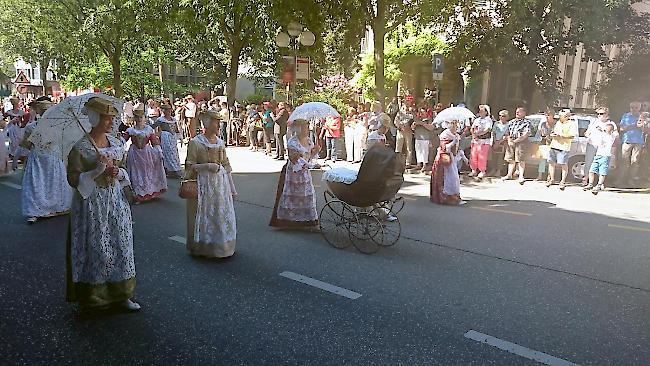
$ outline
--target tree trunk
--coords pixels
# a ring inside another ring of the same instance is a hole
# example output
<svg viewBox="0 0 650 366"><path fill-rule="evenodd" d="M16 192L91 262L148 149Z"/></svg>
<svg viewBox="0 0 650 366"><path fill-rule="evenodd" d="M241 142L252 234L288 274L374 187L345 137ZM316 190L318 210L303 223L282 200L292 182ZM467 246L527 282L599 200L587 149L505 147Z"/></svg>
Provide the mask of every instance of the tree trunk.
<svg viewBox="0 0 650 366"><path fill-rule="evenodd" d="M121 54L121 50L117 49L109 58L111 64L113 75L113 89L116 97L121 99L123 92L121 77L121 70L120 66Z"/></svg>
<svg viewBox="0 0 650 366"><path fill-rule="evenodd" d="M536 88L535 77L533 73L524 71L521 77L521 96L523 105L529 113L531 110L534 95Z"/></svg>
<svg viewBox="0 0 650 366"><path fill-rule="evenodd" d="M238 46L233 46L230 51L231 53L231 57L227 81L227 100L229 115L229 119L227 129L227 137L228 141L231 140L231 127L232 123L230 114L231 108L234 105L236 89L236 84L238 76L239 63L242 49Z"/></svg>
<svg viewBox="0 0 650 366"><path fill-rule="evenodd" d="M41 80L42 80L43 84L42 89L43 87L43 95L46 96L47 94L46 84L47 80L47 71L50 61L49 59L44 59L39 62Z"/></svg>
<svg viewBox="0 0 650 366"><path fill-rule="evenodd" d="M379 1L377 3L377 14L372 23L372 27L374 39L374 53L375 75L375 94L376 98L383 106L385 103L385 81L384 58L385 34L386 30L385 15L385 6L383 2Z"/></svg>
<svg viewBox="0 0 650 366"><path fill-rule="evenodd" d="M160 80L161 85L160 86L160 92L161 98L164 98L165 96L164 83L164 68L161 57L159 57L158 60L159 82Z"/></svg>

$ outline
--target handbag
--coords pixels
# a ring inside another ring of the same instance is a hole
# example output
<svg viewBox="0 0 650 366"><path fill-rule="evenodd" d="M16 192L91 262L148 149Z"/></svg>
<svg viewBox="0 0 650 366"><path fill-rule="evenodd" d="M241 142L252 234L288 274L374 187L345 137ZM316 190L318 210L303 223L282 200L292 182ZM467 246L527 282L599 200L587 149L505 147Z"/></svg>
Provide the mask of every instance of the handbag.
<svg viewBox="0 0 650 366"><path fill-rule="evenodd" d="M445 152L441 153L440 154L440 160L439 158L440 163L444 166L448 166L451 165L452 161L451 155L449 153Z"/></svg>
<svg viewBox="0 0 650 366"><path fill-rule="evenodd" d="M183 199L198 199L198 184L197 180L185 180L181 181L181 185L179 189L179 197Z"/></svg>

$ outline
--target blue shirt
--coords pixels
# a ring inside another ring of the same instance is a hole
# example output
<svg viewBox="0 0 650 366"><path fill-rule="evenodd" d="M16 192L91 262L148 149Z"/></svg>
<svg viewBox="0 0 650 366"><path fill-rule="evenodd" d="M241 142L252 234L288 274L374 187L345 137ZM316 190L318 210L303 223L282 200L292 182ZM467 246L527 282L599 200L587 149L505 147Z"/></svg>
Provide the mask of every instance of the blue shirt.
<svg viewBox="0 0 650 366"><path fill-rule="evenodd" d="M643 129L636 127L623 133L622 138L622 143L639 144L644 144ZM620 127L622 128L634 125L638 122L639 116L634 116L628 112L621 117Z"/></svg>
<svg viewBox="0 0 650 366"><path fill-rule="evenodd" d="M265 110L263 114L264 116L264 126L267 128L272 128L274 124L274 122L271 116L272 110L270 109L266 110Z"/></svg>

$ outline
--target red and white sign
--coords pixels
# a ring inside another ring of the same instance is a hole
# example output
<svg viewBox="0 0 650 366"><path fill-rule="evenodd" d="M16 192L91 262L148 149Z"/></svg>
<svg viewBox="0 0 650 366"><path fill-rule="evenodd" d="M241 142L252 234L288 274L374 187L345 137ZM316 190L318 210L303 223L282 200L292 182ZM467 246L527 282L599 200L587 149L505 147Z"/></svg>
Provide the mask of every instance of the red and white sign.
<svg viewBox="0 0 650 366"><path fill-rule="evenodd" d="M310 59L307 57L296 57L296 79L299 80L308 80L310 77Z"/></svg>
<svg viewBox="0 0 650 366"><path fill-rule="evenodd" d="M24 70L20 70L19 74L18 75L15 79L13 83L16 84L23 84L28 85L30 84L30 80L29 79L24 72Z"/></svg>

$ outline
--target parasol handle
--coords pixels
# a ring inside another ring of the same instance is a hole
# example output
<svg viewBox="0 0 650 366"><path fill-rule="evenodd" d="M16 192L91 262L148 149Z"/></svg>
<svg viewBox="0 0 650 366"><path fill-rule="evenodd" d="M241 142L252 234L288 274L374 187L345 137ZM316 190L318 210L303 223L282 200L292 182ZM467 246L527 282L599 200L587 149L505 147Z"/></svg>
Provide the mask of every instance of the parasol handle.
<svg viewBox="0 0 650 366"><path fill-rule="evenodd" d="M89 139L95 150L100 156L101 154L94 140L85 129L77 116L73 114L74 117L78 125L84 133L85 136Z"/></svg>

